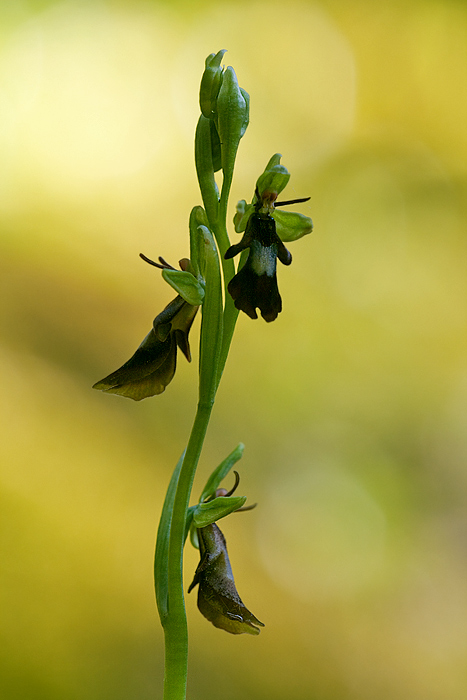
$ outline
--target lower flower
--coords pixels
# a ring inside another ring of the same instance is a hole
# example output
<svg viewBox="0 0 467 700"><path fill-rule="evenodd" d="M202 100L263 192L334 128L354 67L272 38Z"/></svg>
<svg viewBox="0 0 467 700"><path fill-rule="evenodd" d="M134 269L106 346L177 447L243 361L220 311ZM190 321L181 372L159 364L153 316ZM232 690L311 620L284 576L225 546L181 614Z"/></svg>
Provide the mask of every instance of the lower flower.
<svg viewBox="0 0 467 700"><path fill-rule="evenodd" d="M197 529L201 558L188 592L189 592L199 583L198 600L198 607L201 613L216 627L233 634L247 633L257 636L260 632L259 627L265 626L244 605L237 592L227 550L225 538L217 525L214 523L205 527Z"/></svg>

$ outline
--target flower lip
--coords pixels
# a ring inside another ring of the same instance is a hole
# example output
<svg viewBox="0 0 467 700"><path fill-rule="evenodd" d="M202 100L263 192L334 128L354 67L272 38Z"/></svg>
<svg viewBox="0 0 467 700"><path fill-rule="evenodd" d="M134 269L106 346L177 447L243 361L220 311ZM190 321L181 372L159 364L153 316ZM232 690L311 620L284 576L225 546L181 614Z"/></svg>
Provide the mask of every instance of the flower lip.
<svg viewBox="0 0 467 700"><path fill-rule="evenodd" d="M276 268L278 259L285 265L289 265L293 258L277 233L275 220L272 214L276 207L308 201L310 197L276 202L278 191L266 188L261 193L257 185L252 204L253 210L250 214L246 223L244 234L240 242L231 246L224 255L225 260L231 258L244 250L249 249L248 258L228 284L228 290L234 301L235 307L248 315L251 319L257 319L256 308L260 309L262 317L268 322L275 320L282 309L282 301L277 285ZM244 206L236 211L241 220L244 210Z"/></svg>
<svg viewBox="0 0 467 700"><path fill-rule="evenodd" d="M233 257L243 250L249 248L249 255L244 265L230 281L228 285L228 290L234 301L236 308L243 311L253 319L257 318L256 308L260 309L262 317L268 322L275 320L282 308L282 301L278 290L276 274L277 258L285 265L289 265L293 258L277 234L274 218L267 212L257 211L262 207L263 201L259 199L255 206L256 210L250 216L242 240L237 244L230 247L225 254L226 259Z"/></svg>
<svg viewBox="0 0 467 700"><path fill-rule="evenodd" d="M246 608L237 592L227 551L226 542L223 534L216 524L212 524L205 527L197 529L200 547L200 562L196 570L193 581L188 589L188 593L199 583L198 606L200 611L214 626L233 634L240 634L244 633L258 635L264 624L260 621Z"/></svg>

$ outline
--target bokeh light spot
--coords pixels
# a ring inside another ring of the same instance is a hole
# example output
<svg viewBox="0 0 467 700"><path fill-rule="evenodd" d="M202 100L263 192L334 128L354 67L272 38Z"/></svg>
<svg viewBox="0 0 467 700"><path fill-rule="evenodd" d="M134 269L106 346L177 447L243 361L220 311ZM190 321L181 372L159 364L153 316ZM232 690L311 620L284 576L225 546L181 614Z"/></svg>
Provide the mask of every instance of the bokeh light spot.
<svg viewBox="0 0 467 700"><path fill-rule="evenodd" d="M263 514L258 535L264 566L275 581L302 600L309 601L314 598L323 599L345 596L360 590L368 584L380 570L383 562L385 545L385 518L379 506L353 477L333 466L310 465L308 471L300 470L296 476L287 475L273 479L269 487L267 504L262 510Z"/></svg>

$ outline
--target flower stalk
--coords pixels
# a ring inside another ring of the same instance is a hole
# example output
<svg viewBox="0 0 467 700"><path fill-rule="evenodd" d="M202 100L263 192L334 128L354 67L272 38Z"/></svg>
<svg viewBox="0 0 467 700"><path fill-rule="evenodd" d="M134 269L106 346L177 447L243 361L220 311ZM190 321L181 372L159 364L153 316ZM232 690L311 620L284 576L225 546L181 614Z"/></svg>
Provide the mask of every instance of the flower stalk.
<svg viewBox="0 0 467 700"><path fill-rule="evenodd" d="M158 528L154 566L156 601L165 637L164 700L185 700L188 662L188 634L183 585L183 550L189 531L192 543L200 549L200 562L189 590L199 583L198 606L204 616L216 626L234 634L258 634L262 623L245 607L236 590L224 537L215 522L233 512L251 509L244 506L245 497L232 496L239 479L229 493L217 487L243 453L243 445L239 445L210 475L197 506L189 506L193 482L205 439L218 387L225 365L240 309L254 319L258 307L266 321L274 321L282 307L276 280L276 258L288 266L292 258L282 241L294 240L311 231L311 220L299 214L276 213L277 195L286 185L291 175L280 163L280 154L274 154L257 182L252 203L239 202L234 222L236 232L244 232L242 240L232 246L227 229L227 209L237 152L249 121L249 95L239 86L233 67L221 68L224 50L208 56L200 90L201 113L195 133L195 164L203 205L194 207L190 215L190 259L181 259L179 271L160 258L157 263L142 255L145 261L162 270L164 279L178 294L154 320L152 329L131 358L120 368L95 384L93 388L127 397L137 401L163 392L175 376L177 348L191 361L188 335L197 310L201 310L198 405L187 447L174 470L167 492ZM223 174L220 194L215 175L219 170ZM233 259L239 252L240 261L237 271Z"/></svg>

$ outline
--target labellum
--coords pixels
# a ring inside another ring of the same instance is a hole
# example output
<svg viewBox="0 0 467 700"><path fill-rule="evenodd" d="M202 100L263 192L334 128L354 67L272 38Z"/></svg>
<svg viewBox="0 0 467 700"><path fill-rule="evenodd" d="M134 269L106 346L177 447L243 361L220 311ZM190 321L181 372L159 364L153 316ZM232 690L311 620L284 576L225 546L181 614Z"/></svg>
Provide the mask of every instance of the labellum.
<svg viewBox="0 0 467 700"><path fill-rule="evenodd" d="M268 322L275 320L282 309L282 302L277 283L276 270L278 258L284 265L290 265L292 261L292 256L276 232L276 223L270 212L274 209L274 203L275 193L263 193L261 198L257 190L256 195L257 199L255 210L249 217L242 240L237 244L231 246L225 253L225 259L232 258L242 251L249 248L249 255L244 265L230 281L228 285L228 290L234 301L236 308L243 311L252 319L257 319L256 307L260 309L262 317ZM292 200L276 203L275 207L305 201L307 199Z"/></svg>
<svg viewBox="0 0 467 700"><path fill-rule="evenodd" d="M216 627L233 634L239 634L246 633L254 635L258 635L263 624L246 608L237 592L227 550L225 538L218 526L214 523L197 530L200 548L200 554L201 558L188 592L189 592L199 583L198 598L198 607L201 613Z"/></svg>

